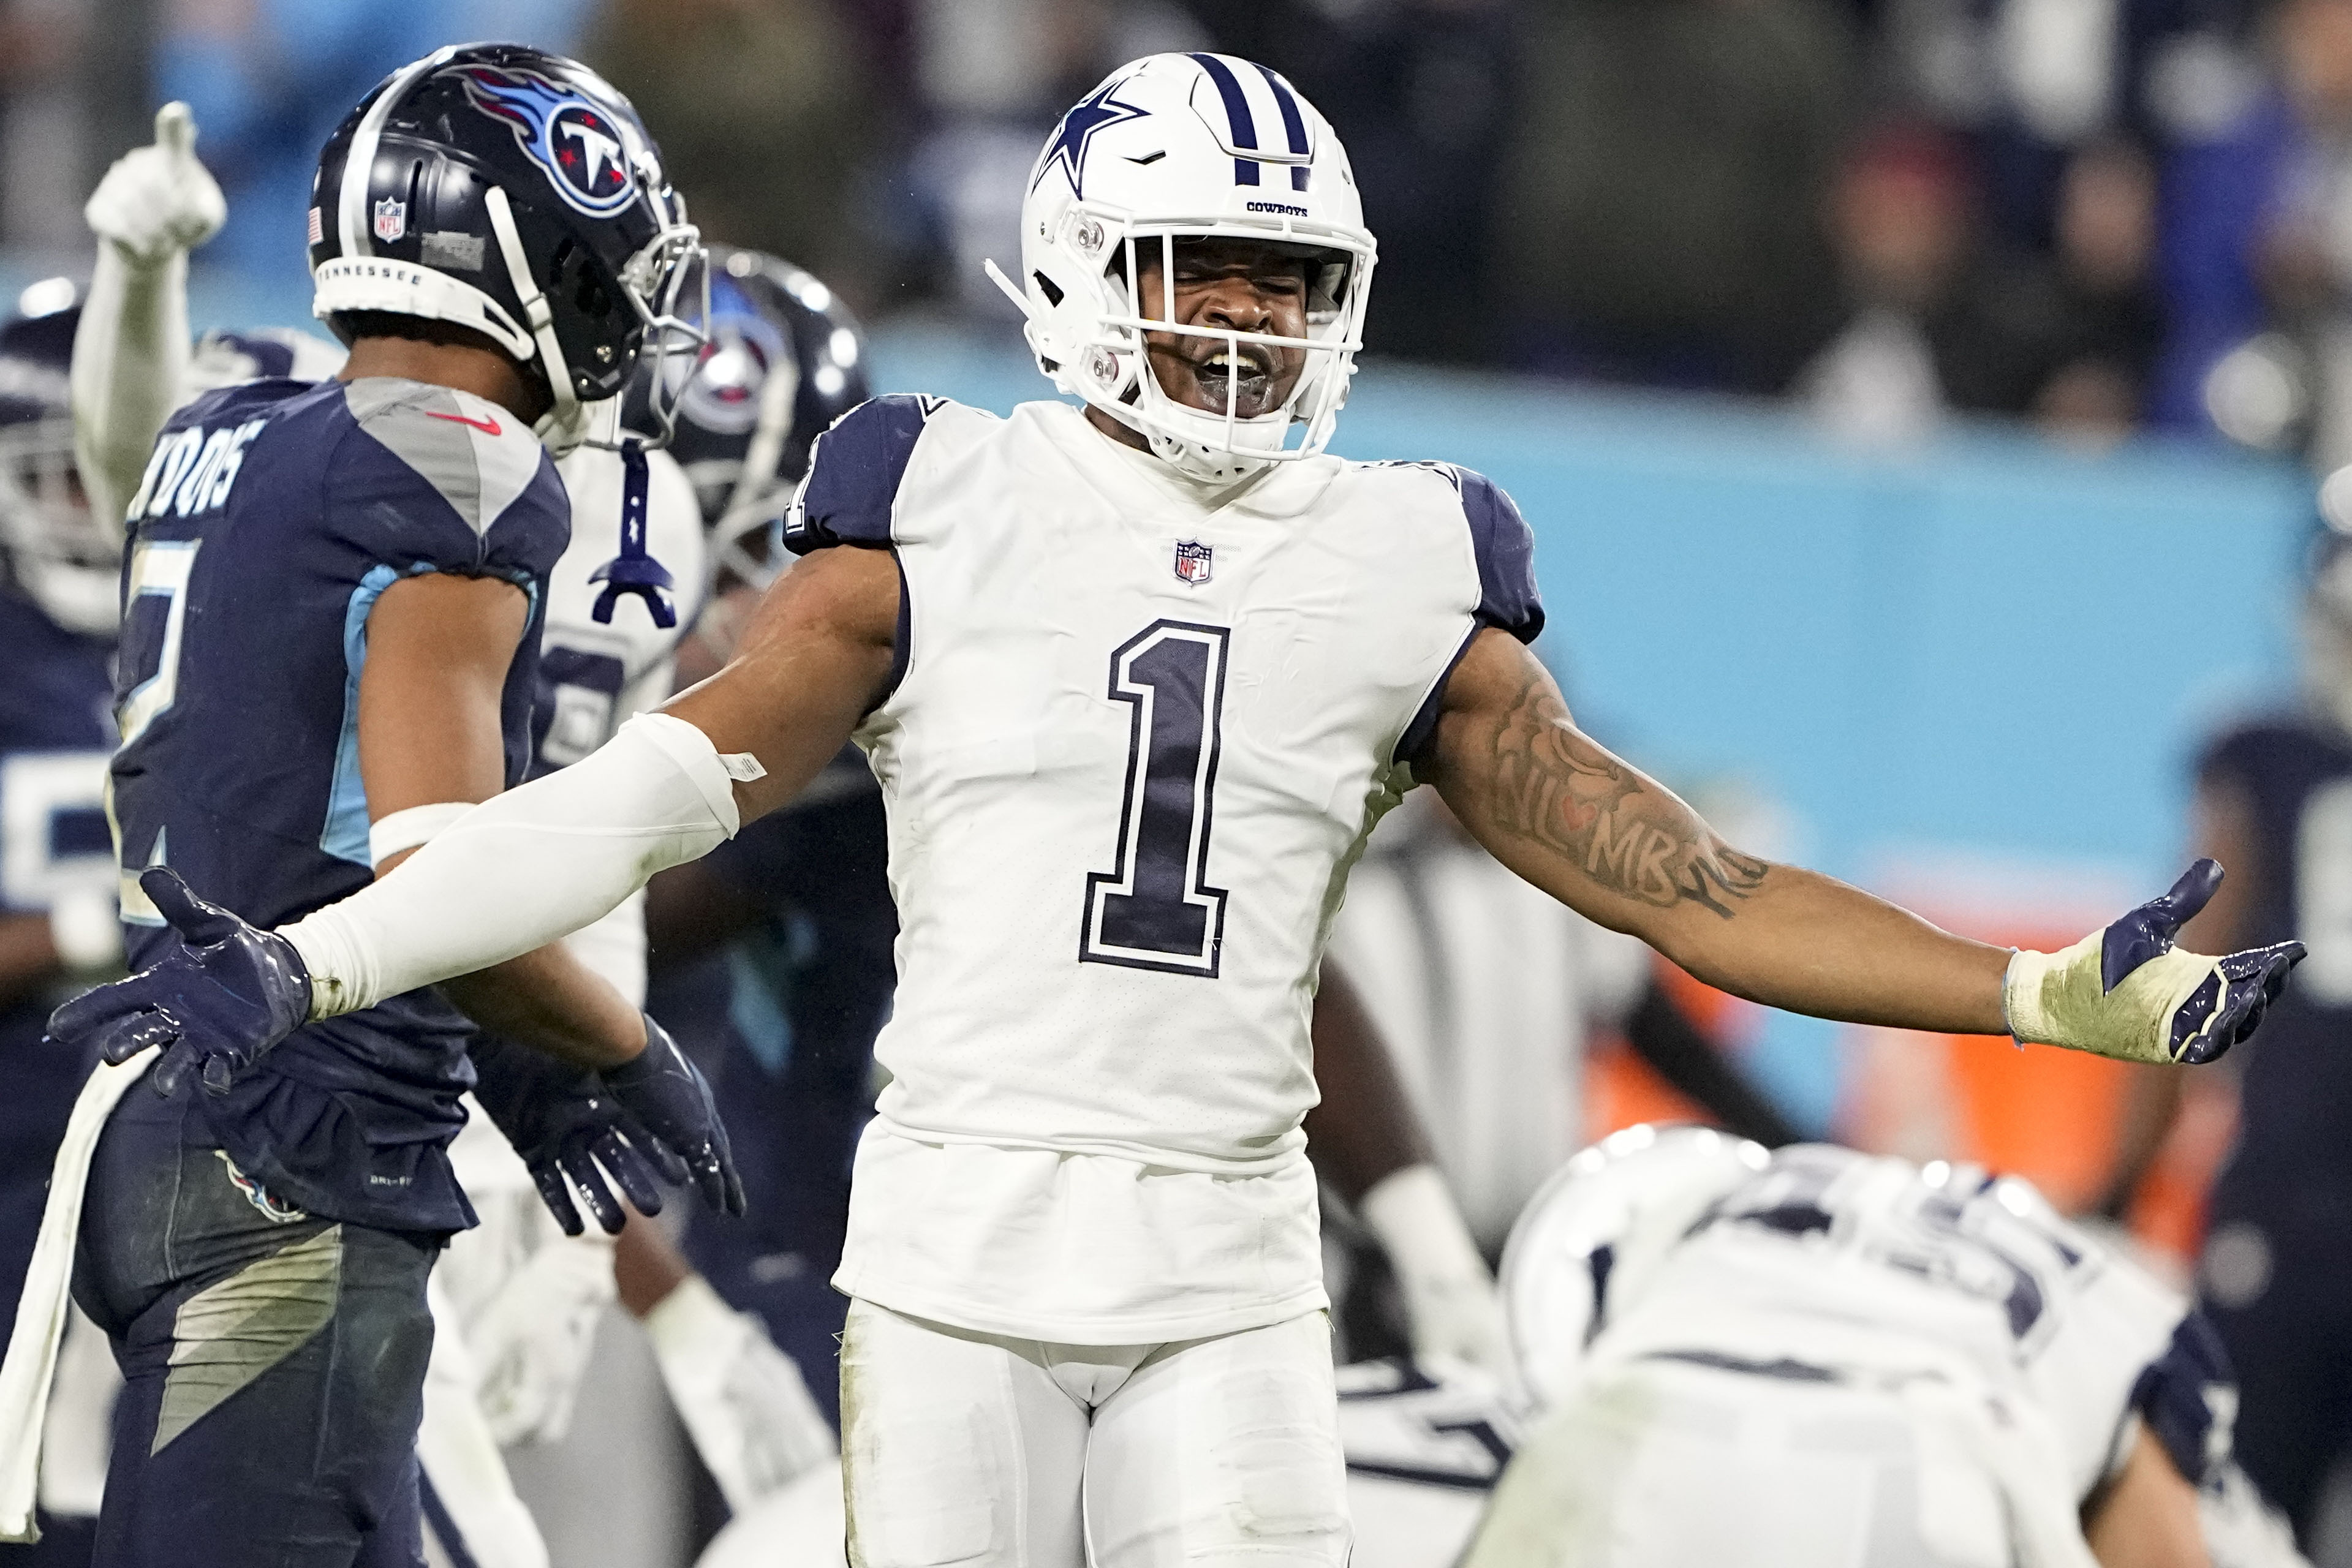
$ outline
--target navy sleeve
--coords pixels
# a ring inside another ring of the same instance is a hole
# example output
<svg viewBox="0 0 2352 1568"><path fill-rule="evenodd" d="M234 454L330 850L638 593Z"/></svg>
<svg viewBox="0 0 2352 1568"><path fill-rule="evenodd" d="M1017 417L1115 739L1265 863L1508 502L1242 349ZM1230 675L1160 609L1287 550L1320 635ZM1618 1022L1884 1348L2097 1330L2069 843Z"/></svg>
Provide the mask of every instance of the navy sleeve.
<svg viewBox="0 0 2352 1568"><path fill-rule="evenodd" d="M1475 614L1480 623L1503 630L1524 643L1532 643L1543 629L1545 615L1535 579L1533 535L1510 497L1482 474L1457 469L1463 507L1472 538L1482 596Z"/></svg>
<svg viewBox="0 0 2352 1568"><path fill-rule="evenodd" d="M842 544L885 549L892 543L891 520L896 496L920 435L942 400L897 393L872 399L847 412L816 440L808 471L786 520L783 543L796 556Z"/></svg>
<svg viewBox="0 0 2352 1568"><path fill-rule="evenodd" d="M2230 1407L2234 1399L2215 1400L2215 1391L2233 1390L2234 1379L2226 1352L2216 1333L2201 1312L2192 1310L2183 1318L2164 1354L2144 1370L2134 1389L2132 1403L2181 1473L2193 1483L2202 1484L2214 1462L2229 1454L2229 1431L2217 1424L2217 1410Z"/></svg>
<svg viewBox="0 0 2352 1568"><path fill-rule="evenodd" d="M1481 597L1473 613L1478 627L1496 627L1524 643L1532 643L1542 630L1546 617L1535 580L1532 533L1509 496L1484 476L1467 469L1443 469L1456 486L1471 537ZM1434 737L1447 684L1476 634L1474 627L1408 726L1393 754L1397 763L1417 762Z"/></svg>

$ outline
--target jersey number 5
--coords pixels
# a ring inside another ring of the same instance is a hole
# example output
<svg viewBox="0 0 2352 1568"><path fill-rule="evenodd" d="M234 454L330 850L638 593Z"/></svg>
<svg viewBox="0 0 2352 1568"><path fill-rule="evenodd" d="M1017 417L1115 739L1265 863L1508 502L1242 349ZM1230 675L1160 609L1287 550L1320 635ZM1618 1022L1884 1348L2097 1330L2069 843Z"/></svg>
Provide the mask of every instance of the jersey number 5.
<svg viewBox="0 0 2352 1568"><path fill-rule="evenodd" d="M1214 977L1218 975L1227 892L1206 883L1229 635L1226 628L1162 620L1114 651L1109 666L1108 696L1130 707L1130 738L1115 871L1087 876L1079 960Z"/></svg>

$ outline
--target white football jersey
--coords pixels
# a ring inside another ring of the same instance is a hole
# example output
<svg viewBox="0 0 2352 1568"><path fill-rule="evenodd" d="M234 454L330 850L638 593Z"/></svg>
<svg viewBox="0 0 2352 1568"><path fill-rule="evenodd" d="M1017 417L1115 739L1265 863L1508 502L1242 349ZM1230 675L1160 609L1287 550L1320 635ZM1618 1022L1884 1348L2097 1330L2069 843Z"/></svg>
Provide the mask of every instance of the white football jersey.
<svg viewBox="0 0 2352 1568"><path fill-rule="evenodd" d="M2209 1333L2176 1292L2056 1213L2031 1185L1965 1166L1914 1165L1822 1145L1780 1150L1766 1167L1718 1199L1631 1301L1605 1297L1605 1323L1589 1351L1593 1367L1662 1357L1757 1373L1759 1379L1827 1377L1890 1387L1924 1375L2030 1403L2047 1423L2074 1498L2085 1497L2125 1455L2118 1446L2137 1408L2193 1479L2227 1448L2226 1371Z"/></svg>
<svg viewBox="0 0 2352 1568"><path fill-rule="evenodd" d="M1452 467L1305 460L1218 492L1193 486L1057 402L1024 404L1008 420L936 399L887 397L855 409L821 439L786 531L797 552L838 543L894 549L902 579L901 679L857 733L886 795L899 925L898 1000L876 1054L891 1076L860 1153L841 1289L899 1311L981 1330L1074 1343L1139 1343L1228 1332L1322 1305L1313 1193L1299 1122L1315 1099L1307 1030L1318 965L1351 865L1371 826L1398 799L1453 661L1482 622L1531 637L1540 625L1526 524L1491 483Z"/></svg>

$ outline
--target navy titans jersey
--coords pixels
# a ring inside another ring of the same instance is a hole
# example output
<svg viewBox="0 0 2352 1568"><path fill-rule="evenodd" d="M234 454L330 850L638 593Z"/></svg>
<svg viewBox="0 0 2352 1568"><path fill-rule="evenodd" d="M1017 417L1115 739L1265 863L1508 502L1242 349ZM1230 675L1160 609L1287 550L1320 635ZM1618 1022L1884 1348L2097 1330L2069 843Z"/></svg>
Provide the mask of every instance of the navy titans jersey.
<svg viewBox="0 0 2352 1568"><path fill-rule="evenodd" d="M2240 790L2250 807L2262 894L2237 941L2249 946L2300 938L2309 949L2281 998L2269 1008L2259 1034L2232 1055L2243 1064L2242 1134L2233 1164L2283 1163L2281 1172L2299 1181L2331 1172L2338 1182L2352 1181L2352 1144L2344 1131L2352 1121L2352 739L2306 718L2284 717L2249 725L2223 737L2205 753L2199 773L2208 784Z"/></svg>
<svg viewBox="0 0 2352 1568"><path fill-rule="evenodd" d="M401 577L434 571L507 580L530 594L532 618L505 682L501 714L509 784L524 773L546 578L568 541L568 503L551 460L511 413L467 394L400 380L366 378L349 383L271 380L223 388L178 411L164 430L131 510L116 713L123 741L112 765L112 799L131 962L143 967L174 942L134 880L144 866L170 864L202 895L267 928L294 920L370 883L369 817L358 753L358 700L372 606ZM464 1119L457 1098L471 1084L467 1019L429 988L297 1030L225 1096L198 1095L220 1147L278 1196L317 1215L390 1228L450 1230L473 1221L443 1150Z"/></svg>
<svg viewBox="0 0 2352 1568"><path fill-rule="evenodd" d="M110 645L59 628L29 599L0 579L0 916L43 916L60 897L111 898L114 870L101 804L108 758L115 738L108 709ZM0 1004L0 1061L7 1074L7 1092L0 1094L0 1334L11 1321L45 1201L51 1164L89 1061L44 1040L47 1012L68 994L63 988L38 988Z"/></svg>

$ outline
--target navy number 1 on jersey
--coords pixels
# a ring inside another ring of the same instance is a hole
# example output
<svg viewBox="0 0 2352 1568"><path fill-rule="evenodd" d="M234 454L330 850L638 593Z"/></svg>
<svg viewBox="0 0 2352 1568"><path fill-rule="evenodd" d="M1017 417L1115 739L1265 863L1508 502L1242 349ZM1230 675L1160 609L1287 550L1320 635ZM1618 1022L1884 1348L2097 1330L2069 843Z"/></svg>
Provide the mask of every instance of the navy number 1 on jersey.
<svg viewBox="0 0 2352 1568"><path fill-rule="evenodd" d="M1110 657L1108 696L1130 707L1130 739L1115 871L1087 876L1079 959L1213 977L1218 972L1227 893L1206 883L1230 631L1224 628L1162 620L1123 644Z"/></svg>

